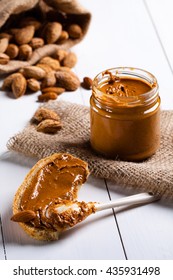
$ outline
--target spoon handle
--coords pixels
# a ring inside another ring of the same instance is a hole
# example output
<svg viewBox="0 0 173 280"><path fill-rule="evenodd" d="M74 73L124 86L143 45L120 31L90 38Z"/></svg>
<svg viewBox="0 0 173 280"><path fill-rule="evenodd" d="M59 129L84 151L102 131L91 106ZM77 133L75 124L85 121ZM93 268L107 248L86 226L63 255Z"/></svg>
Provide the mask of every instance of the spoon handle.
<svg viewBox="0 0 173 280"><path fill-rule="evenodd" d="M118 199L114 201L111 201L107 203L103 203L97 204L95 206L96 211L100 211L116 207L123 206L130 206L142 204L149 203L160 199L159 198L158 196L153 196L152 194L146 193L141 193L139 194L130 196Z"/></svg>

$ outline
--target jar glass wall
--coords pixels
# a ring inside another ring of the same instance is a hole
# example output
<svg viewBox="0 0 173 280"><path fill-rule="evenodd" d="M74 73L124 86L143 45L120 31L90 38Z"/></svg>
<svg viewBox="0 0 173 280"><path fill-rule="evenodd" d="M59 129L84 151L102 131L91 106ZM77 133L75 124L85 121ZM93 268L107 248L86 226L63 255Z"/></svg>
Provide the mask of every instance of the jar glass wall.
<svg viewBox="0 0 173 280"><path fill-rule="evenodd" d="M98 153L109 158L121 159L125 160L136 161L144 160L154 154L158 148L160 143L160 99L158 89L158 84L156 78L150 73L141 69L121 67L107 70L97 75L93 82L92 95L90 101L90 117L91 129L90 140L92 148Z"/></svg>

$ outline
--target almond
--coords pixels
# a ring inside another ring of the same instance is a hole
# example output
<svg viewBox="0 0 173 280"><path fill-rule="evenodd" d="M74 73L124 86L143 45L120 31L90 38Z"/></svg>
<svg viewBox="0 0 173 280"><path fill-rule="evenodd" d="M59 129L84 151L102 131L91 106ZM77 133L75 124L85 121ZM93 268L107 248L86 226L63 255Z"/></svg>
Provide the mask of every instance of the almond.
<svg viewBox="0 0 173 280"><path fill-rule="evenodd" d="M58 95L59 95L65 91L65 89L60 87L45 87L47 88L43 88L42 91L43 94L49 92L53 92L57 94Z"/></svg>
<svg viewBox="0 0 173 280"><path fill-rule="evenodd" d="M46 72L46 74L50 72L51 70L52 72L52 69L49 65L45 64L38 63L37 65L36 63L36 66L42 69Z"/></svg>
<svg viewBox="0 0 173 280"><path fill-rule="evenodd" d="M9 44L6 50L6 54L11 58L9 59L13 59L17 57L19 52L19 49L17 45L13 44Z"/></svg>
<svg viewBox="0 0 173 280"><path fill-rule="evenodd" d="M10 75L4 79L2 86L2 90L9 89L11 89L11 86L13 81L15 77L20 76L18 77L22 78L22 74L20 73L14 73Z"/></svg>
<svg viewBox="0 0 173 280"><path fill-rule="evenodd" d="M58 49L54 54L54 58L60 61L60 62L67 56L68 52L67 50L62 49Z"/></svg>
<svg viewBox="0 0 173 280"><path fill-rule="evenodd" d="M63 71L68 72L70 71L71 73L71 68L65 66L61 66L59 67L61 68L57 69L57 73L58 71L62 71L65 72Z"/></svg>
<svg viewBox="0 0 173 280"><path fill-rule="evenodd" d="M48 73L47 74L43 80L42 79L41 88L42 88L54 86L56 84L56 80L55 73L56 72L52 71Z"/></svg>
<svg viewBox="0 0 173 280"><path fill-rule="evenodd" d="M57 71L55 75L56 75L57 80L57 84L59 87L63 87L64 88L68 91L74 91L80 86L80 82L78 77L71 71Z"/></svg>
<svg viewBox="0 0 173 280"><path fill-rule="evenodd" d="M71 24L68 28L67 30L69 34L70 37L74 39L77 39L81 37L82 35L82 31L81 27L77 24Z"/></svg>
<svg viewBox="0 0 173 280"><path fill-rule="evenodd" d="M56 42L60 36L62 31L62 25L60 23L56 22L50 22L46 25L45 29L44 34L45 39L48 44L52 44Z"/></svg>
<svg viewBox="0 0 173 280"><path fill-rule="evenodd" d="M38 109L35 113L32 119L32 121L37 122L35 123L40 123L42 121L46 119L57 120L55 121L60 121L60 118L57 113L49 109L41 107L41 108Z"/></svg>
<svg viewBox="0 0 173 280"><path fill-rule="evenodd" d="M32 54L32 50L31 46L27 44L22 44L24 45L20 45L19 48L19 59L22 60L29 60Z"/></svg>
<svg viewBox="0 0 173 280"><path fill-rule="evenodd" d="M38 132L41 132L55 134L62 126L62 125L60 121L58 121L50 119L48 119L41 121L37 126L37 128L36 128Z"/></svg>
<svg viewBox="0 0 173 280"><path fill-rule="evenodd" d="M69 36L68 32L64 30L62 30L61 34L56 43L62 44L63 43L67 40L68 40Z"/></svg>
<svg viewBox="0 0 173 280"><path fill-rule="evenodd" d="M25 77L24 78L21 74L21 76L17 76L13 78L12 84L11 86L13 94L14 94L15 98L18 98L24 95L26 91L27 83Z"/></svg>
<svg viewBox="0 0 173 280"><path fill-rule="evenodd" d="M34 49L36 49L42 47L44 44L44 40L41 38L36 37L32 38L32 40L30 42L30 46Z"/></svg>
<svg viewBox="0 0 173 280"><path fill-rule="evenodd" d="M4 38L0 39L0 53L4 53L6 50L8 46L9 40L7 38Z"/></svg>
<svg viewBox="0 0 173 280"><path fill-rule="evenodd" d="M13 215L11 218L12 221L17 222L26 223L32 220L36 217L36 213L34 211L30 210L24 210L20 212L17 212L19 213Z"/></svg>
<svg viewBox="0 0 173 280"><path fill-rule="evenodd" d="M77 61L77 57L75 53L71 52L69 52L62 61L61 64L63 66L67 67L72 68L76 65Z"/></svg>
<svg viewBox="0 0 173 280"><path fill-rule="evenodd" d="M57 94L54 92L47 92L38 96L38 101L42 102L46 102L50 100L54 100L57 99Z"/></svg>
<svg viewBox="0 0 173 280"><path fill-rule="evenodd" d="M27 86L31 91L36 92L40 90L40 85L39 81L33 78L29 79L27 81Z"/></svg>
<svg viewBox="0 0 173 280"><path fill-rule="evenodd" d="M7 64L9 62L10 58L9 56L3 53L0 53L0 64L3 65Z"/></svg>
<svg viewBox="0 0 173 280"><path fill-rule="evenodd" d="M92 87L92 79L88 77L84 77L83 79L83 83L82 81L81 86L85 89L90 90Z"/></svg>
<svg viewBox="0 0 173 280"><path fill-rule="evenodd" d="M27 78L35 78L37 80L43 79L46 75L46 72L42 69L40 67L34 66L29 66L25 67L21 69L20 70L21 73Z"/></svg>
<svg viewBox="0 0 173 280"><path fill-rule="evenodd" d="M59 61L56 59L52 58L48 56L43 58L39 61L40 64L44 64L48 65L53 69L51 70L55 70L55 71L59 69L60 65Z"/></svg>
<svg viewBox="0 0 173 280"><path fill-rule="evenodd" d="M23 28L16 30L18 31L13 30L14 36L16 43L20 45L27 44L30 42L34 35L35 29L33 25L28 25L30 26L27 26Z"/></svg>

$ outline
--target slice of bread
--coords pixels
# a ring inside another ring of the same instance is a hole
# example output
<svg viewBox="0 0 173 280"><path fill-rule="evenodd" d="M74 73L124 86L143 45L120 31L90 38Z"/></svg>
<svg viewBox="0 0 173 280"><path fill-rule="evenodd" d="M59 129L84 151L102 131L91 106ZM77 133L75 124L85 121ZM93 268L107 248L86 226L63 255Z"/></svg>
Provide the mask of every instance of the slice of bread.
<svg viewBox="0 0 173 280"><path fill-rule="evenodd" d="M30 222L36 215L38 219L38 212L36 213L33 212L32 209L22 209L21 204L22 198L25 192L30 188L33 183L33 180L39 176L40 172L44 168L49 164L56 162L57 169L58 167L60 172L59 164L63 165L63 167L67 166L69 168L74 168L74 166L80 167L84 170L84 174L81 181L81 175L80 179L75 186L73 196L71 200L76 199L78 191L81 186L86 180L89 174L88 165L86 162L69 154L63 153L58 153L42 159L37 162L28 173L20 187L18 189L15 195L13 205L13 216L11 220L19 223L19 224L29 236L39 240L57 240L61 231L56 230L53 228L46 227L45 225L40 226L36 226Z"/></svg>

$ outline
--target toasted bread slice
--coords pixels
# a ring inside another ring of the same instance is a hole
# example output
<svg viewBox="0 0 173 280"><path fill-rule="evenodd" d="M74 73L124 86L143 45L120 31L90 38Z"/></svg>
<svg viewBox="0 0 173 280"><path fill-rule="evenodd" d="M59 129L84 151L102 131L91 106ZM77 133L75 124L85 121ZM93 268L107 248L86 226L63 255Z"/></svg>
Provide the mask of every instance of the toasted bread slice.
<svg viewBox="0 0 173 280"><path fill-rule="evenodd" d="M88 166L86 162L69 154L62 153L58 153L42 159L37 162L28 173L20 187L18 189L15 195L13 205L13 216L11 220L18 222L27 234L32 237L39 240L57 240L62 229L58 230L52 223L48 221L46 216L44 217L45 212L41 209L43 201L46 201L47 205L51 203L51 198L55 204L59 197L60 192L60 199L66 199L73 200L77 198L78 191L81 186L86 180L89 174ZM56 173L51 172L46 170L55 166ZM66 176L68 176L67 185L66 182ZM59 189L58 184L62 184ZM56 179L51 177L55 175ZM63 177L57 177L61 175ZM79 174L77 174L79 170Z"/></svg>

